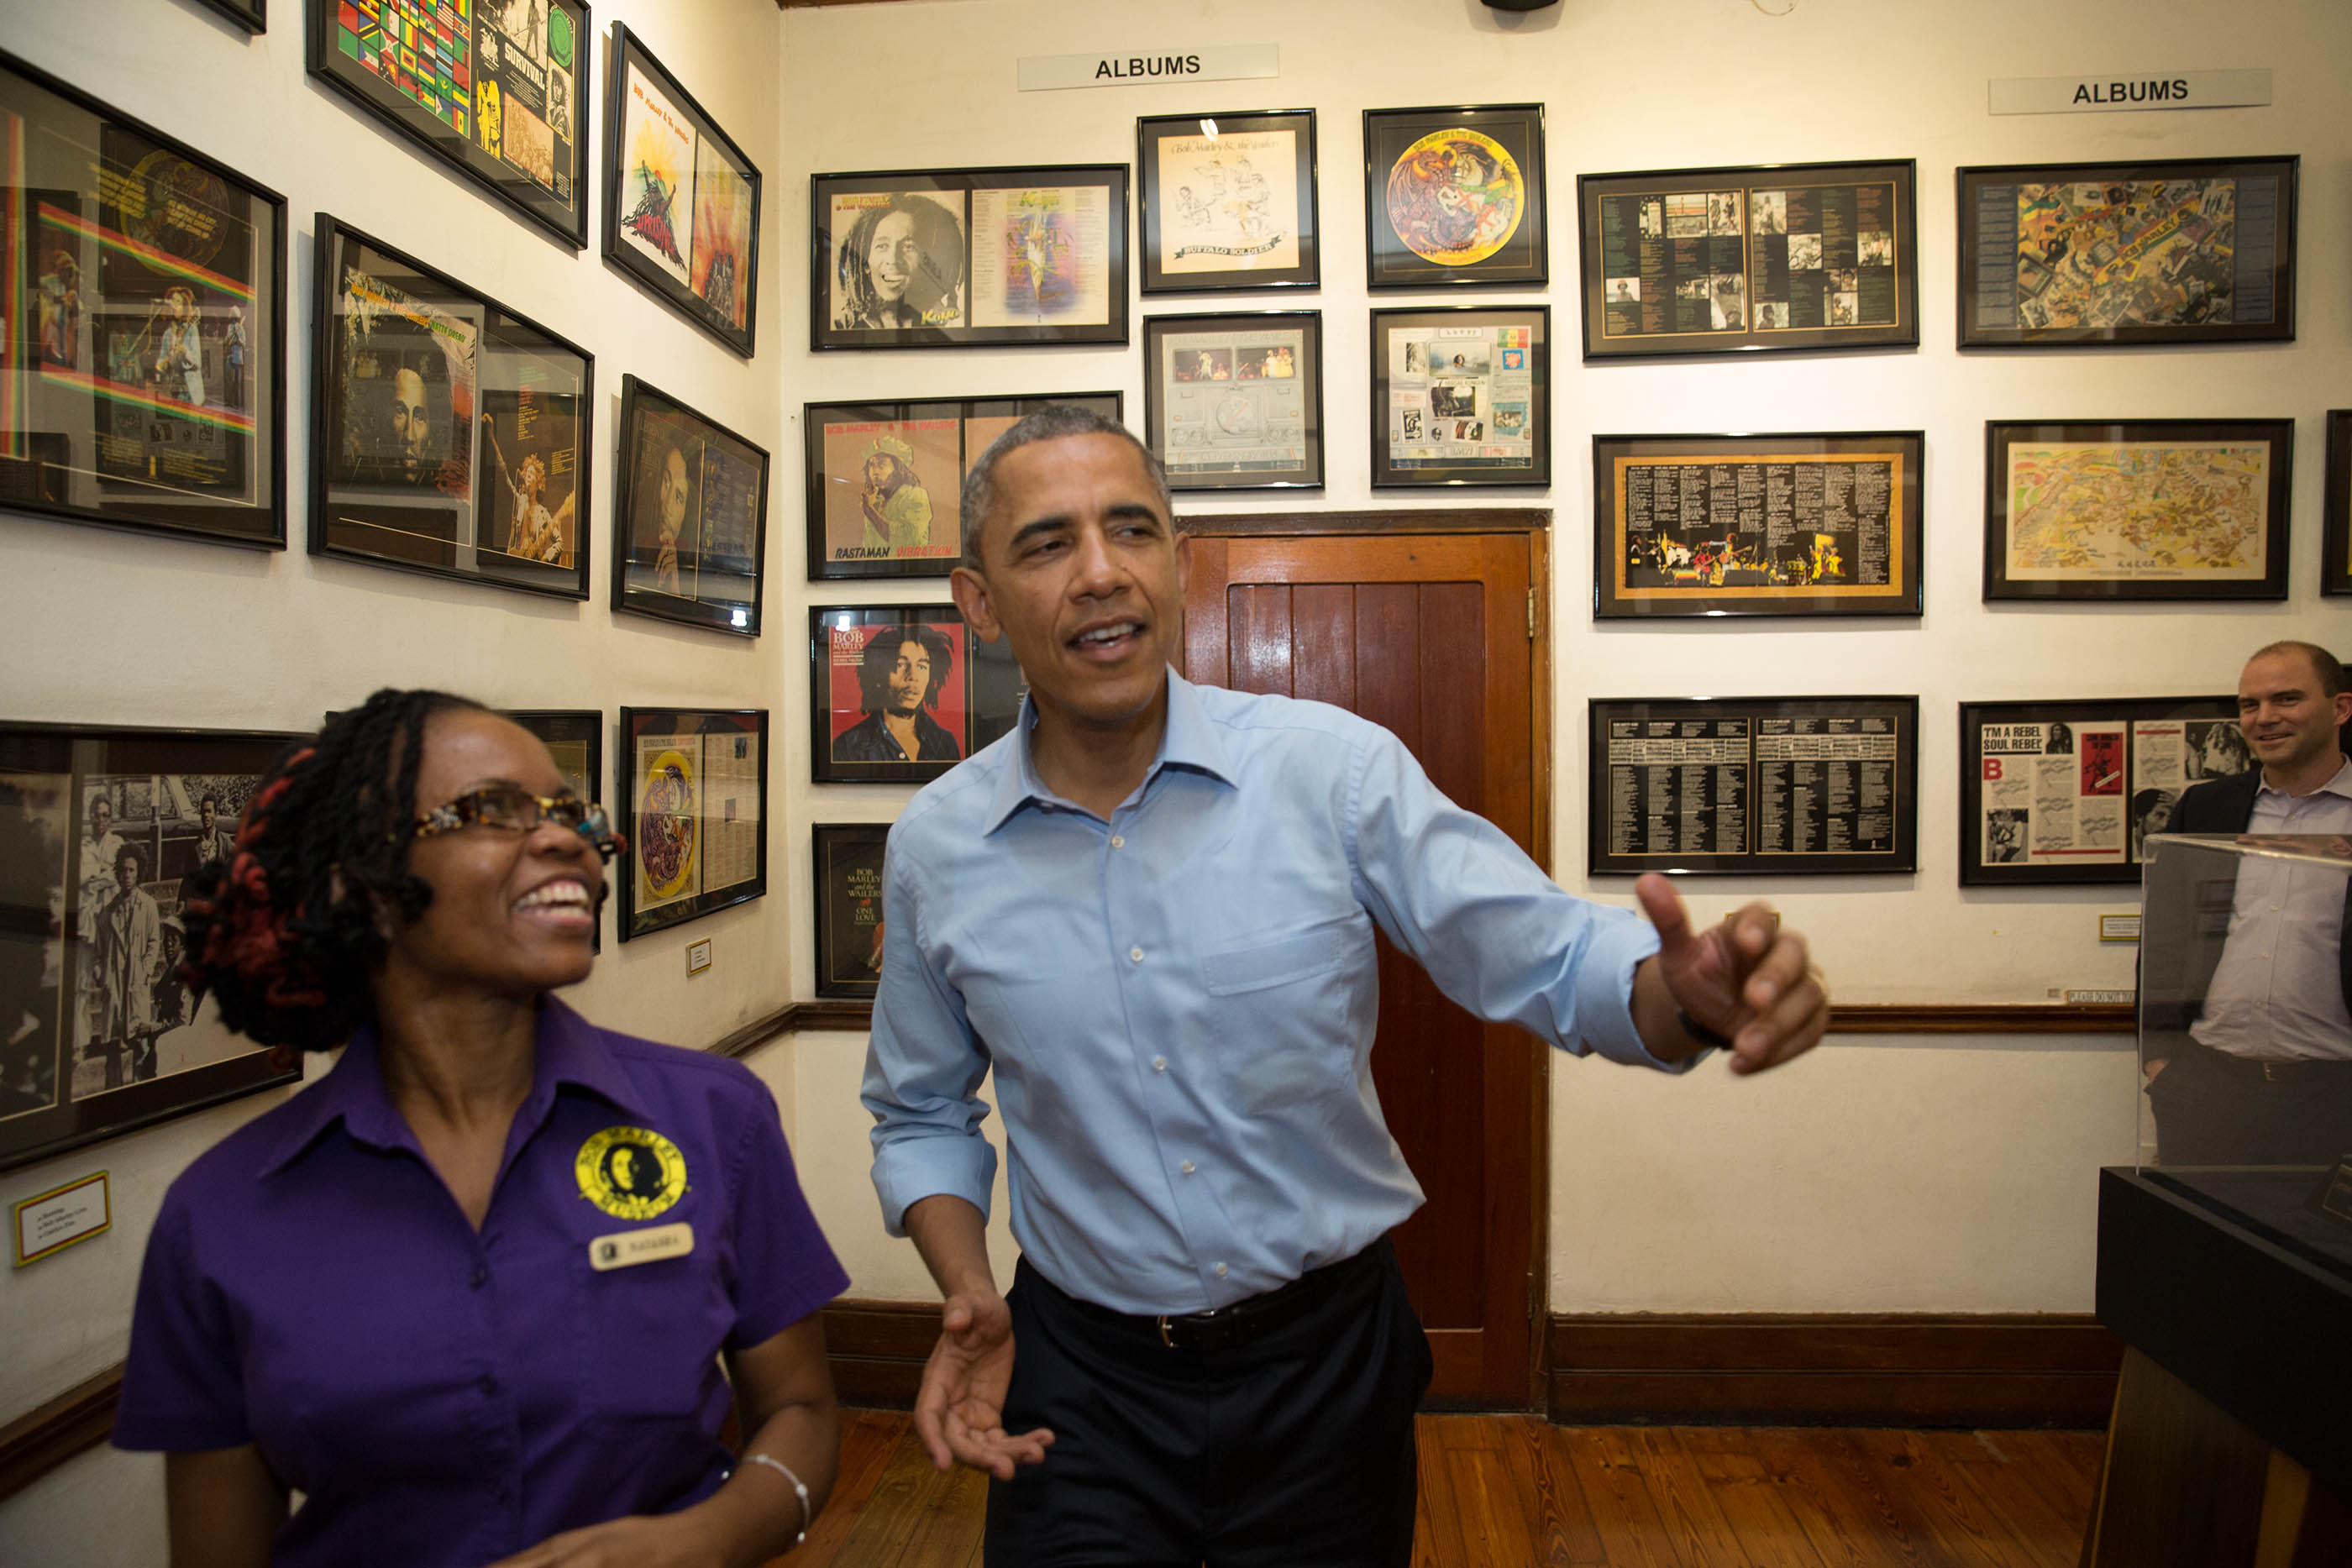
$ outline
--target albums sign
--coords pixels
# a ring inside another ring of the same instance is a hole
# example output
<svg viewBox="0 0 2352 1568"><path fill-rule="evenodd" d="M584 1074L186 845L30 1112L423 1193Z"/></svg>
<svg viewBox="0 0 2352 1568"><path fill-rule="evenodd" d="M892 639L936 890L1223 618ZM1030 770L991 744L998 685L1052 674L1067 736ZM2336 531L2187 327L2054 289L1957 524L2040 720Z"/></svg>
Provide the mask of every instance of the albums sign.
<svg viewBox="0 0 2352 1568"><path fill-rule="evenodd" d="M2113 75L1993 79L1990 84L1990 112L1995 115L2263 106L2273 102L2271 71L2263 69L2118 73Z"/></svg>
<svg viewBox="0 0 2352 1568"><path fill-rule="evenodd" d="M1018 62L1018 89L1023 91L1134 85L1169 81L1272 78L1279 75L1278 46L1268 44L1174 49L1159 48L1121 53L1022 57Z"/></svg>

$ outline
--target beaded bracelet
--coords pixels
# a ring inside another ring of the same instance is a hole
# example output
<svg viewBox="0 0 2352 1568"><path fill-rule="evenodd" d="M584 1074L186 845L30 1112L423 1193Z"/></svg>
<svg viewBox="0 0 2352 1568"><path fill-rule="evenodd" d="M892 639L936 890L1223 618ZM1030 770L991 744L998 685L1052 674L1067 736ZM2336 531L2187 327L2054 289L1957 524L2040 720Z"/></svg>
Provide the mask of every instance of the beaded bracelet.
<svg viewBox="0 0 2352 1568"><path fill-rule="evenodd" d="M795 1546L805 1543L807 1524L811 1521L810 1498L806 1486L793 1471L781 1461L765 1454L754 1452L746 1456L747 1462L765 1465L783 1476L793 1488L803 1511L801 1526L795 1539Z"/></svg>

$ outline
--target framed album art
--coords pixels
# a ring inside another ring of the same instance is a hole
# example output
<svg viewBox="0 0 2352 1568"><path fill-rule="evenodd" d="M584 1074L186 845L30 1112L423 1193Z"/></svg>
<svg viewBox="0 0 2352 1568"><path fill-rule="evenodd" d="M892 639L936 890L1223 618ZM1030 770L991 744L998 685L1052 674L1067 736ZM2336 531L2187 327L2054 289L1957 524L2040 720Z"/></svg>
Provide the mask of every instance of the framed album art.
<svg viewBox="0 0 2352 1568"><path fill-rule="evenodd" d="M1144 117L1138 120L1138 202L1141 232L1141 294L1150 295L1319 286L1319 260L1315 113L1311 109L1229 115Z"/></svg>
<svg viewBox="0 0 2352 1568"><path fill-rule="evenodd" d="M1371 453L1374 487L1443 486L1545 486L1551 481L1548 306L1463 307L1373 310L1372 319Z"/></svg>
<svg viewBox="0 0 2352 1568"><path fill-rule="evenodd" d="M1324 482L1322 357L1319 311L1296 311L1154 317L1145 319L1146 442L1162 462L1171 491L1321 487Z"/></svg>
<svg viewBox="0 0 2352 1568"><path fill-rule="evenodd" d="M604 786L604 716L595 710L509 710L503 715L534 735L545 745L564 779L565 788L579 800L602 805L606 798ZM603 920L601 908L596 912L595 947L602 951Z"/></svg>
<svg viewBox="0 0 2352 1568"><path fill-rule="evenodd" d="M961 491L965 473L995 439L1024 416L1059 403L1087 408L1116 421L1123 419L1123 394L1108 392L1027 397L997 397L805 405L803 420L807 483L808 575L812 580L948 576L962 554Z"/></svg>
<svg viewBox="0 0 2352 1568"><path fill-rule="evenodd" d="M586 247L588 190L583 94L593 81L590 68L591 10L584 0L479 0L453 5L446 0L302 0L308 22L308 64L311 74L551 235L578 250Z"/></svg>
<svg viewBox="0 0 2352 1568"><path fill-rule="evenodd" d="M2327 412L2324 545L2321 592L2327 595L2352 595L2352 410L2341 409Z"/></svg>
<svg viewBox="0 0 2352 1568"><path fill-rule="evenodd" d="M0 1170L15 1168L67 1150L273 1086L299 1082L299 1067L273 1068L270 1051L226 1030L212 1000L195 998L177 973L188 938L183 914L198 869L232 854L238 819L275 757L302 737L284 734L0 724L0 1015L11 1022L0 1035Z"/></svg>
<svg viewBox="0 0 2352 1568"><path fill-rule="evenodd" d="M1369 287L1405 288L1462 284L1543 285L1549 277L1546 231L1543 105L1533 104L1367 110L1364 115L1365 195Z"/></svg>
<svg viewBox="0 0 2352 1568"><path fill-rule="evenodd" d="M603 252L607 260L690 321L746 359L754 352L761 179L759 170L623 23L612 27L610 99L606 117Z"/></svg>
<svg viewBox="0 0 2352 1568"><path fill-rule="evenodd" d="M755 638L761 629L769 453L632 375L623 377L619 476L615 503L612 608Z"/></svg>
<svg viewBox="0 0 2352 1568"><path fill-rule="evenodd" d="M814 350L959 347L1031 343L1125 343L1129 341L1127 205L1129 172L1123 164L815 174L812 179L811 347Z"/></svg>
<svg viewBox="0 0 2352 1568"><path fill-rule="evenodd" d="M2255 765L2239 727L2234 695L2189 698L1968 703L1960 705L1960 882L1962 885L2065 885L2139 883L2145 837L2164 831L2181 793L2197 783L2245 772Z"/></svg>
<svg viewBox="0 0 2352 1568"><path fill-rule="evenodd" d="M924 783L1010 731L1018 717L1024 684L1006 643L984 643L972 634L952 604L812 608L810 664L814 781Z"/></svg>
<svg viewBox="0 0 2352 1568"><path fill-rule="evenodd" d="M1963 348L2083 347L2291 340L2294 337L2295 236L2299 158L2284 157L1972 167L1958 169L1958 343Z"/></svg>
<svg viewBox="0 0 2352 1568"><path fill-rule="evenodd" d="M1922 431L1748 435L1597 435L1593 438L1595 616L1603 619L1664 616L1920 614Z"/></svg>
<svg viewBox="0 0 2352 1568"><path fill-rule="evenodd" d="M1587 867L1592 874L1847 874L1916 871L1917 699L1912 695L1868 697L1594 700L1590 705L1591 772Z"/></svg>
<svg viewBox="0 0 2352 1568"><path fill-rule="evenodd" d="M250 33L258 34L265 32L267 26L267 0L202 0L211 8L243 26Z"/></svg>
<svg viewBox="0 0 2352 1568"><path fill-rule="evenodd" d="M1586 360L1802 349L1853 349L1918 344L1916 164L1906 160L1579 176L1583 352Z"/></svg>
<svg viewBox="0 0 2352 1568"><path fill-rule="evenodd" d="M316 228L311 553L562 598L588 597L589 435L593 404L593 359L583 350L419 261L320 214Z"/></svg>
<svg viewBox="0 0 2352 1568"><path fill-rule="evenodd" d="M768 838L764 811L768 781L769 717L767 711L624 707L620 711L621 829L627 836L626 867L613 866L620 889L619 940L625 942L762 895L767 891Z"/></svg>
<svg viewBox="0 0 2352 1568"><path fill-rule="evenodd" d="M883 956L884 927L882 876L889 825L881 823L832 824L814 825L814 867L816 994L819 998L872 999L877 996Z"/></svg>
<svg viewBox="0 0 2352 1568"><path fill-rule="evenodd" d="M2286 598L2293 420L2167 420L2090 423L1988 422L1984 600L2276 601Z"/></svg>
<svg viewBox="0 0 2352 1568"><path fill-rule="evenodd" d="M281 549L286 542L284 326L288 228L284 199L221 164L0 52L0 507L66 519L230 544Z"/></svg>

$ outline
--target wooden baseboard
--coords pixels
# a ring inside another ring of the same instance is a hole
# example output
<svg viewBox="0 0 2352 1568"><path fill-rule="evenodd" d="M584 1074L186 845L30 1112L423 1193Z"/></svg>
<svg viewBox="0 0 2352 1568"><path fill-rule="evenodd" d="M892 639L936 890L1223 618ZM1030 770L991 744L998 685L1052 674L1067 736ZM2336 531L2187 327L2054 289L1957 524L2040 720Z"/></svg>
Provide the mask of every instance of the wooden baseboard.
<svg viewBox="0 0 2352 1568"><path fill-rule="evenodd" d="M868 1408L908 1409L912 1407L924 1365L940 1333L941 1308L936 1303L844 1300L824 1309L822 1314L828 1355L838 1396L845 1404Z"/></svg>

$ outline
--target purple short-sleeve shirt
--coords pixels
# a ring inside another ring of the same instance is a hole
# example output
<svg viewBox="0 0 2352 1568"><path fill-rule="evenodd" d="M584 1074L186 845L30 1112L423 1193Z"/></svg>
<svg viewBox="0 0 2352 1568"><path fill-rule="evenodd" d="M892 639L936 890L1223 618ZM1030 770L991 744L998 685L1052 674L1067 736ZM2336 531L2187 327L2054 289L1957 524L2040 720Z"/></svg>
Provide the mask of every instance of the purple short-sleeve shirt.
<svg viewBox="0 0 2352 1568"><path fill-rule="evenodd" d="M848 1283L800 1191L772 1095L741 1063L604 1031L550 998L539 1011L535 1082L514 1122L483 1228L474 1231L383 1092L372 1033L362 1031L327 1078L224 1140L175 1180L150 1237L114 1438L123 1448L193 1451L255 1444L278 1478L308 1499L278 1533L277 1564L481 1565L523 1550L559 1531L625 1515L669 1511L709 1495L731 1463L718 1437L730 1401L718 1354L760 1343L818 1309ZM640 1250L649 1260L608 1266Z"/></svg>

